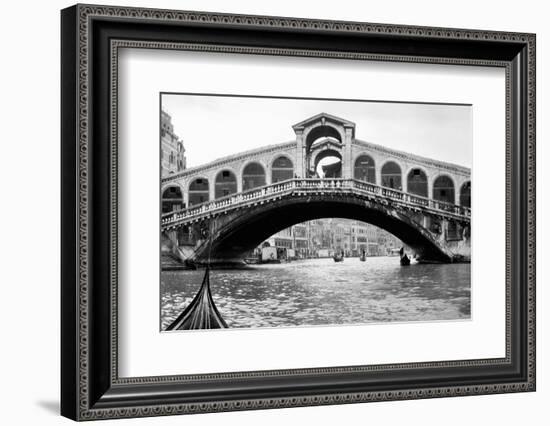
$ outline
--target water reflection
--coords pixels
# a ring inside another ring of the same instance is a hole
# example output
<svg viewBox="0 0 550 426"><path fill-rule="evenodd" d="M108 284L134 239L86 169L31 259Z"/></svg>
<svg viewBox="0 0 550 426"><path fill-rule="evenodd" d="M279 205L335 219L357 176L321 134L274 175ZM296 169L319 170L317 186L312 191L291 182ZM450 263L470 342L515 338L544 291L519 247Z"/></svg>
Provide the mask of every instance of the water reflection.
<svg viewBox="0 0 550 426"><path fill-rule="evenodd" d="M216 305L229 327L266 327L368 323L373 322L446 320L470 318L470 264L423 265L417 264L401 268L397 257L369 257L366 262L361 262L356 258L348 258L342 263L336 263L331 259L317 259L298 261L286 264L256 265L237 270L214 270L211 275L211 288ZM161 279L161 315L162 329L166 328L190 302L199 288L204 272L200 271L163 272Z"/></svg>

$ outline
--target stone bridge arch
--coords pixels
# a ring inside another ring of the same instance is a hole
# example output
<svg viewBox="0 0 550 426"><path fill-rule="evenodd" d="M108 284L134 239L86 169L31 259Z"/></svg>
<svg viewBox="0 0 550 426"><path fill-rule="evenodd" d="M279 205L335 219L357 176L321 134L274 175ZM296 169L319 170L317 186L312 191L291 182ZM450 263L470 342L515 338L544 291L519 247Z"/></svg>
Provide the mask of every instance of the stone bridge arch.
<svg viewBox="0 0 550 426"><path fill-rule="evenodd" d="M279 200L207 219L200 224L201 229L210 229L212 237L211 250L209 240L202 240L188 260L192 263L206 263L210 252L210 262L223 264L232 263L240 263L245 253L255 248L272 235L295 224L316 219L336 217L362 221L379 227L391 233L413 249L422 260L428 262L451 262L458 259L445 241L445 231L448 225L435 216L431 217L352 196L326 198L327 196L307 194ZM458 221L453 221L453 229L463 225Z"/></svg>

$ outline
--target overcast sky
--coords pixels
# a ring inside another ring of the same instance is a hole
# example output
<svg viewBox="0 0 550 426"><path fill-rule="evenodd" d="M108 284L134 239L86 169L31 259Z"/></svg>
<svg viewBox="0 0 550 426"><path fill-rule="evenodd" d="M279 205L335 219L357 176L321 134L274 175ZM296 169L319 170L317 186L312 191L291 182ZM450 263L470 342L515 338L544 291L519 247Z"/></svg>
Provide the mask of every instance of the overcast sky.
<svg viewBox="0 0 550 426"><path fill-rule="evenodd" d="M420 104L318 100L283 99L162 94L162 108L171 115L175 133L184 141L188 167L198 166L224 156L267 145L291 141L296 138L291 126L321 112L325 112L356 123L356 138L411 153L472 168L472 107L463 105Z"/></svg>

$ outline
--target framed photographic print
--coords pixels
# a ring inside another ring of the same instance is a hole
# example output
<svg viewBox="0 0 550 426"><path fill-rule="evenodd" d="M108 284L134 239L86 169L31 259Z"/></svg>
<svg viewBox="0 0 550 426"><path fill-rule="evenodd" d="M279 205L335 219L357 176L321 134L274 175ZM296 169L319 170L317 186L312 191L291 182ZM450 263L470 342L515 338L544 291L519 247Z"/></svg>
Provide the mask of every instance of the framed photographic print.
<svg viewBox="0 0 550 426"><path fill-rule="evenodd" d="M528 391L535 391L535 37L531 34L87 5L77 5L62 11L62 414L76 420L147 416Z"/></svg>

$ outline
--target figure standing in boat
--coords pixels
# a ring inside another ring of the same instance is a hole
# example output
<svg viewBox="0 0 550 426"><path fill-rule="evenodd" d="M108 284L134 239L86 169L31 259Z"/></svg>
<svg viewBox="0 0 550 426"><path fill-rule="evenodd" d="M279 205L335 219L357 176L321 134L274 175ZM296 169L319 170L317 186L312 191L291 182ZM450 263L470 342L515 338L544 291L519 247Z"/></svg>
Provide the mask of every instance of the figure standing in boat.
<svg viewBox="0 0 550 426"><path fill-rule="evenodd" d="M410 265L410 259L406 253L405 254L404 249L402 246L399 252L400 258L400 262L401 266L406 266Z"/></svg>
<svg viewBox="0 0 550 426"><path fill-rule="evenodd" d="M339 251L334 253L333 258L334 261L337 262L343 262L344 260L344 254L343 250L341 250Z"/></svg>

